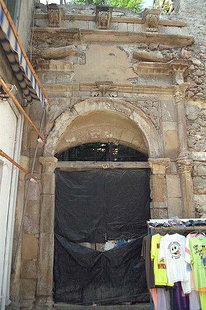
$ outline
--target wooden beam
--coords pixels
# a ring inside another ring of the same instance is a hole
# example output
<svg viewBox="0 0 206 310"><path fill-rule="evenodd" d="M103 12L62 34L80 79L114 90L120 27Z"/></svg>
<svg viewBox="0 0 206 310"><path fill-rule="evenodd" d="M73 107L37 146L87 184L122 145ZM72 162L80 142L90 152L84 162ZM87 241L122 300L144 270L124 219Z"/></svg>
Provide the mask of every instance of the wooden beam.
<svg viewBox="0 0 206 310"><path fill-rule="evenodd" d="M8 155L0 149L0 156L4 157L5 158L15 166L21 171L27 175L29 176L36 181L37 181L37 179L33 174L28 171L23 167L15 161Z"/></svg>
<svg viewBox="0 0 206 310"><path fill-rule="evenodd" d="M0 0L0 5L1 5L4 12L7 18L13 32L16 38L21 49L23 55L31 71L38 83L41 89L43 94L47 100L48 104L50 104L49 98L47 93L45 89L37 75L27 55L23 45L18 35L18 33L12 19L10 14L3 0Z"/></svg>
<svg viewBox="0 0 206 310"><path fill-rule="evenodd" d="M12 100L17 107L24 116L25 118L30 124L36 132L40 138L41 138L43 142L45 139L38 129L29 116L25 111L21 105L13 94L8 87L2 78L1 76L0 79L0 85L1 85L3 89L6 93Z"/></svg>
<svg viewBox="0 0 206 310"><path fill-rule="evenodd" d="M61 170L77 170L81 171L82 170L101 169L141 169L150 168L148 162L104 162L86 161L58 161L55 168L59 168Z"/></svg>

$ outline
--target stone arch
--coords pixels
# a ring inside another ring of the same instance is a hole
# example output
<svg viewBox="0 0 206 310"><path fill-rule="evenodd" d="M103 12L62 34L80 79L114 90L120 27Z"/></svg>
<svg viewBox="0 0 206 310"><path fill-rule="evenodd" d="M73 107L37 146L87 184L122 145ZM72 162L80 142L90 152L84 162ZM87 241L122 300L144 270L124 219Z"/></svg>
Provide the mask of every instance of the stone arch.
<svg viewBox="0 0 206 310"><path fill-rule="evenodd" d="M163 147L157 130L152 122L141 109L136 107L130 103L121 100L111 99L104 99L90 98L92 99L87 99L76 104L73 108L62 113L56 120L53 128L50 132L48 136L44 151L44 156L53 156L58 151L84 143L101 141L118 142L131 147L136 148L145 153L148 153L149 157L161 157L163 153ZM128 124L128 132L122 132L121 138L117 133L117 130L112 130L109 132L101 127L101 124L97 122L96 126L92 126L97 131L92 136L89 127L87 129L87 135L83 134L79 140L75 138L74 129L76 125L76 134L78 130L78 122L81 129L82 124L88 120L95 113L96 118L104 115L111 120L116 117L120 122L124 122ZM98 128L101 129L101 134L98 134ZM68 133L68 137L66 137L66 133Z"/></svg>

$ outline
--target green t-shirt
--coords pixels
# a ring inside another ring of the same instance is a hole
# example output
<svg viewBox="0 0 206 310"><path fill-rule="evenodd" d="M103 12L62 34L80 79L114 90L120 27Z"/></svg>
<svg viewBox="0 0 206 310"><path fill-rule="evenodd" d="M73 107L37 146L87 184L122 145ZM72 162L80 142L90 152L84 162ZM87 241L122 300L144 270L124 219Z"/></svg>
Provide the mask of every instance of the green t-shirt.
<svg viewBox="0 0 206 310"><path fill-rule="evenodd" d="M191 263L193 266L194 277L195 287L198 289L202 288L206 288L206 237L200 238L202 237L196 238L198 237L191 237L189 241L191 259Z"/></svg>
<svg viewBox="0 0 206 310"><path fill-rule="evenodd" d="M152 236L151 245L151 260L155 261L154 262L154 271L155 285L158 286L173 286L173 284L169 284L168 281L167 275L165 262L159 260L160 245L160 241L162 237L160 234L156 234Z"/></svg>

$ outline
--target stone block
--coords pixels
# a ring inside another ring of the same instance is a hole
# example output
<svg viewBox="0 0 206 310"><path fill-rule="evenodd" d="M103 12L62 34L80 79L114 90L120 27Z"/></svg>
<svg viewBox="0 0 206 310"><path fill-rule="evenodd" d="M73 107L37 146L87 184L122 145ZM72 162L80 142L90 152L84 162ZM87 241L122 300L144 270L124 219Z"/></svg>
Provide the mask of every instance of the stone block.
<svg viewBox="0 0 206 310"><path fill-rule="evenodd" d="M55 190L55 177L54 173L43 173L42 176L42 193L45 194L54 194Z"/></svg>
<svg viewBox="0 0 206 310"><path fill-rule="evenodd" d="M202 176L206 176L206 163L204 163L200 162L202 163L198 163L194 165L194 167L193 174L195 175Z"/></svg>
<svg viewBox="0 0 206 310"><path fill-rule="evenodd" d="M40 184L37 182L30 182L29 186L28 195L28 200L33 200L31 201L38 200L39 200L40 196Z"/></svg>
<svg viewBox="0 0 206 310"><path fill-rule="evenodd" d="M206 215L206 195L194 195L194 198L195 210L198 216L201 216Z"/></svg>
<svg viewBox="0 0 206 310"><path fill-rule="evenodd" d="M25 259L36 259L38 255L38 238L37 238L33 235L24 233L23 235L22 250L22 258Z"/></svg>
<svg viewBox="0 0 206 310"><path fill-rule="evenodd" d="M168 212L167 208L163 209L162 208L160 209L153 209L151 212L152 218L156 219L154 218L159 219L168 218Z"/></svg>
<svg viewBox="0 0 206 310"><path fill-rule="evenodd" d="M22 279L21 282L21 299L22 299L26 300L35 298L36 286L36 280L34 279Z"/></svg>
<svg viewBox="0 0 206 310"><path fill-rule="evenodd" d="M168 130L164 133L164 137L165 143L164 141L165 148L165 152L166 156L171 158L175 158L177 157L178 149L178 139L177 130Z"/></svg>
<svg viewBox="0 0 206 310"><path fill-rule="evenodd" d="M206 177L202 177L198 176L193 178L194 192L196 194L206 194Z"/></svg>
<svg viewBox="0 0 206 310"><path fill-rule="evenodd" d="M24 219L24 231L30 234L38 234L39 232L39 215L40 205L40 201L35 201L29 200L27 203Z"/></svg>
<svg viewBox="0 0 206 310"><path fill-rule="evenodd" d="M152 198L153 202L166 202L167 198L167 191L166 180L164 175L153 175L152 178Z"/></svg>
<svg viewBox="0 0 206 310"><path fill-rule="evenodd" d="M41 233L40 236L40 248L39 263L39 273L40 275L37 288L37 294L40 296L51 296L53 287L53 250L54 246L53 233Z"/></svg>
<svg viewBox="0 0 206 310"><path fill-rule="evenodd" d="M133 32L134 30L134 24L130 23L128 23L128 29L127 27L128 31L129 32Z"/></svg>
<svg viewBox="0 0 206 310"><path fill-rule="evenodd" d="M176 216L180 218L181 218L183 214L182 203L182 199L180 198L168 198L168 217L170 218L174 216Z"/></svg>
<svg viewBox="0 0 206 310"><path fill-rule="evenodd" d="M21 272L21 278L26 279L36 279L37 277L37 260L24 260L22 261Z"/></svg>
<svg viewBox="0 0 206 310"><path fill-rule="evenodd" d="M162 118L163 122L174 122L178 119L177 118L175 107L172 101L170 100L165 100L165 98L162 102Z"/></svg>
<svg viewBox="0 0 206 310"><path fill-rule="evenodd" d="M123 32L127 32L127 23L119 23L118 26L118 31Z"/></svg>
<svg viewBox="0 0 206 310"><path fill-rule="evenodd" d="M167 175L166 177L167 185L167 189L168 197L171 198L176 198L174 197L178 198L181 197L181 189L180 180L178 175Z"/></svg>
<svg viewBox="0 0 206 310"><path fill-rule="evenodd" d="M42 196L41 211L41 217L40 232L47 233L51 232L52 234L54 227L54 202L55 198L54 195L44 195Z"/></svg>

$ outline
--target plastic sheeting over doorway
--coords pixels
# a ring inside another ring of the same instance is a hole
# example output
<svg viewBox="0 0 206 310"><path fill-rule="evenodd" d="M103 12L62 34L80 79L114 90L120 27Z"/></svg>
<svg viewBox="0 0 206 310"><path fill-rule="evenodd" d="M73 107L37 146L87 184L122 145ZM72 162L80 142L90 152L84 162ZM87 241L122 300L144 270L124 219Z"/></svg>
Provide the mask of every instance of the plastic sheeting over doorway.
<svg viewBox="0 0 206 310"><path fill-rule="evenodd" d="M54 298L56 302L62 302L80 304L116 304L129 301L131 302L148 301L148 297L145 276L144 263L140 257L141 251L142 237L146 232L146 220L150 218L149 203L150 199L149 178L149 169L122 169L120 170L102 170L80 171L56 171L56 196L55 219L55 250L54 273ZM118 240L122 239L131 241L107 251L102 252L79 245L80 242L102 243L113 239Z"/></svg>

